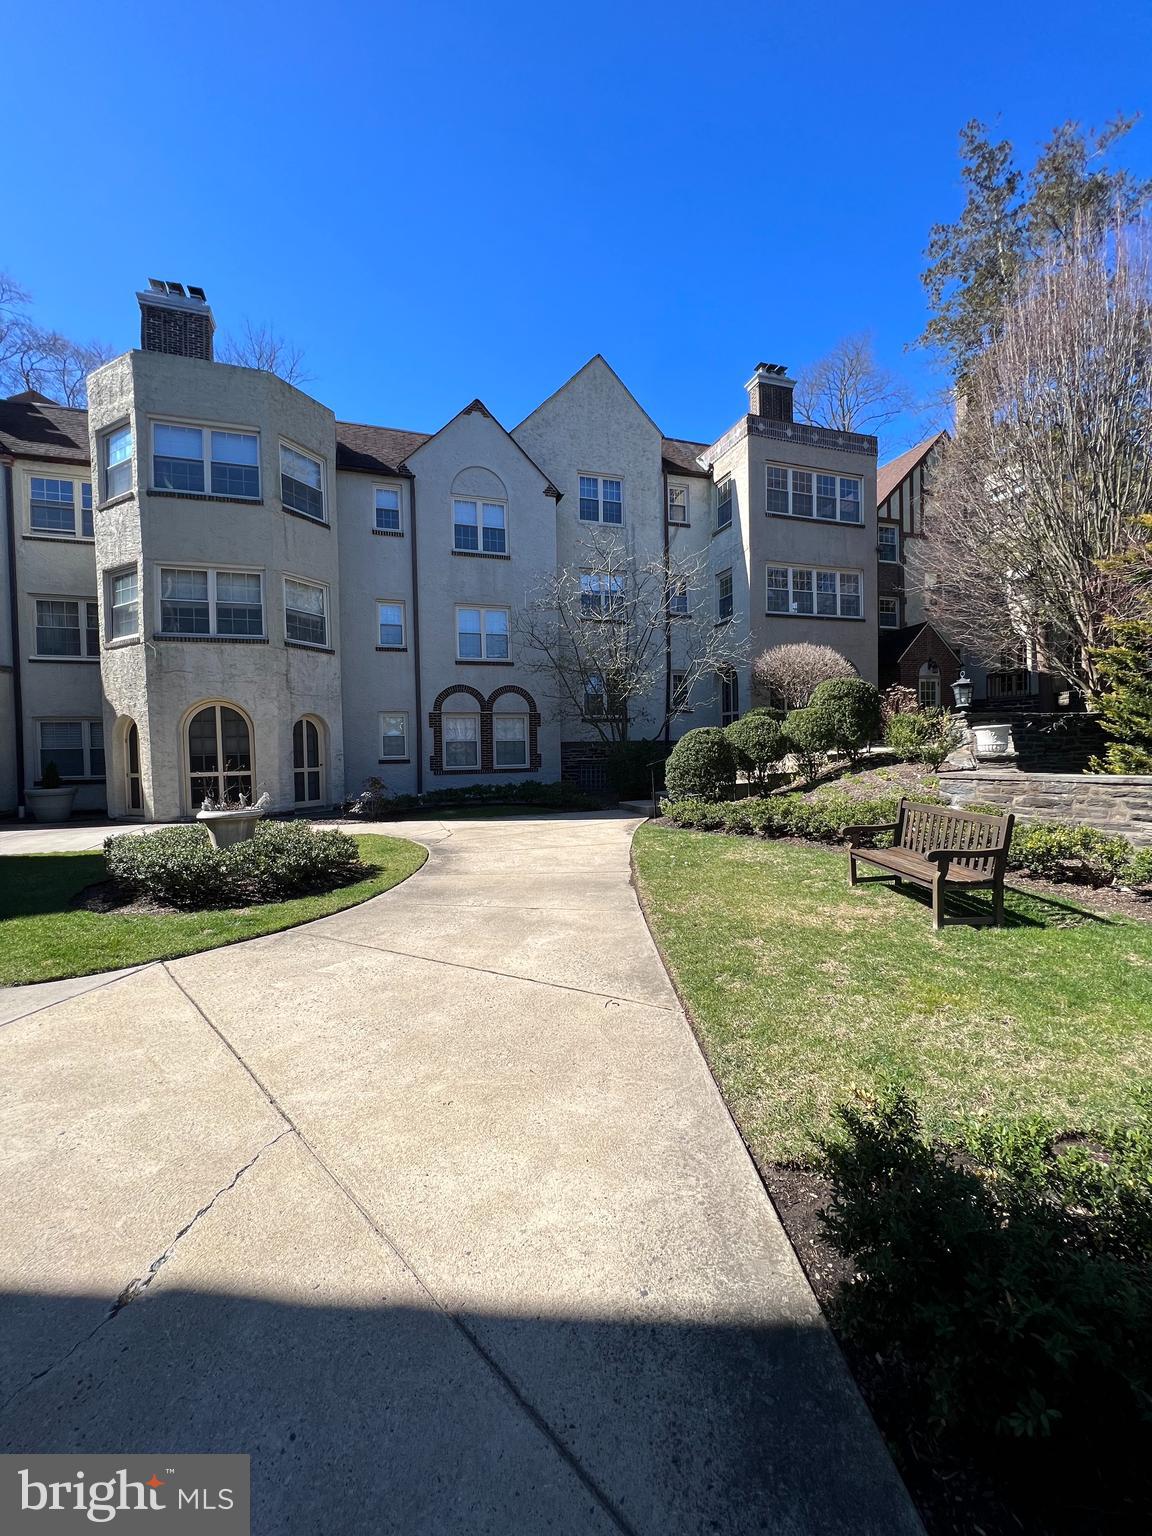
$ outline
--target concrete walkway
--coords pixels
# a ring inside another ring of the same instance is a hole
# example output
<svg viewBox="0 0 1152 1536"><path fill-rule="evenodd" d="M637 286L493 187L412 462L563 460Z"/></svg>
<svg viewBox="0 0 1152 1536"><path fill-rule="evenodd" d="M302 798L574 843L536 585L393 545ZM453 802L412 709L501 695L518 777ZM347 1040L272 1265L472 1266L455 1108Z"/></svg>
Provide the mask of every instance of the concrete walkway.
<svg viewBox="0 0 1152 1536"><path fill-rule="evenodd" d="M74 997L35 987L1 995L0 1068L5 1156L1 1450L247 1451L252 1459L254 1530L261 1536L395 1532L399 1536L764 1533L780 1536L913 1536L921 1528L716 1091L660 964L629 884L629 843L637 818L607 815L398 826L431 848L426 868L387 896L302 929L108 979L88 977Z"/></svg>

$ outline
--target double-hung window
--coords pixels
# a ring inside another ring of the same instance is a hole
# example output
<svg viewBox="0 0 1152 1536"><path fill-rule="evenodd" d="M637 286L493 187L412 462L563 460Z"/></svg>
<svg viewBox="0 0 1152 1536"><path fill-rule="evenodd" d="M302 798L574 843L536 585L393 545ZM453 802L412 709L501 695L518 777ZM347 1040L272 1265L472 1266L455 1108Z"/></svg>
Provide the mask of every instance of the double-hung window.
<svg viewBox="0 0 1152 1536"><path fill-rule="evenodd" d="M285 507L319 522L326 521L324 494L324 480L323 465L319 459L281 442L280 456L281 500Z"/></svg>
<svg viewBox="0 0 1152 1536"><path fill-rule="evenodd" d="M731 525L733 515L734 485L732 477L728 475L717 486L717 501L716 524L717 532Z"/></svg>
<svg viewBox="0 0 1152 1536"><path fill-rule="evenodd" d="M442 718L444 766L449 769L466 769L479 767L479 714L444 713Z"/></svg>
<svg viewBox="0 0 1152 1536"><path fill-rule="evenodd" d="M388 649L403 650L406 644L405 637L405 608L403 602L387 601L379 601L377 605L378 623L378 649Z"/></svg>
<svg viewBox="0 0 1152 1536"><path fill-rule="evenodd" d="M766 573L766 611L770 614L807 615L821 617L860 618L862 614L861 577L859 572L802 568L768 566Z"/></svg>
<svg viewBox="0 0 1152 1536"><path fill-rule="evenodd" d="M323 647L327 645L326 588L320 584L287 577L284 580L285 633L287 639L297 643Z"/></svg>
<svg viewBox="0 0 1152 1536"><path fill-rule="evenodd" d="M526 715L494 713L493 718L493 746L494 766L497 770L528 767L528 723Z"/></svg>
<svg viewBox="0 0 1152 1536"><path fill-rule="evenodd" d="M32 476L29 482L30 527L33 532L59 536L91 538L93 534L91 483L86 481L78 482L68 479ZM79 531L77 525L77 503L80 511Z"/></svg>
<svg viewBox="0 0 1152 1536"><path fill-rule="evenodd" d="M732 570L719 572L716 578L717 608L717 621L721 622L731 619L733 615L734 599Z"/></svg>
<svg viewBox="0 0 1152 1536"><path fill-rule="evenodd" d="M194 495L207 494L255 501L260 495L259 439L256 434L236 431L158 422L153 422L153 489Z"/></svg>
<svg viewBox="0 0 1152 1536"><path fill-rule="evenodd" d="M507 553L507 529L506 506L501 503L463 499L453 499L454 548L457 552L502 555Z"/></svg>
<svg viewBox="0 0 1152 1536"><path fill-rule="evenodd" d="M671 671L671 708L674 713L691 713L690 696L690 690L687 684L687 675L682 671Z"/></svg>
<svg viewBox="0 0 1152 1536"><path fill-rule="evenodd" d="M766 466L766 512L773 514L858 524L862 522L861 497L861 480L856 477L834 475L770 464Z"/></svg>
<svg viewBox="0 0 1152 1536"><path fill-rule="evenodd" d="M899 628L899 606L898 599L891 597L878 597L877 604L878 626L885 628Z"/></svg>
<svg viewBox="0 0 1152 1536"><path fill-rule="evenodd" d="M262 579L260 573L162 566L160 570L160 633L167 635L261 638L264 633L262 591Z"/></svg>
<svg viewBox="0 0 1152 1536"><path fill-rule="evenodd" d="M375 490L375 519L374 526L377 531L388 533L398 533L402 532L401 519L400 494L398 489L378 486Z"/></svg>
<svg viewBox="0 0 1152 1536"><path fill-rule="evenodd" d="M382 712L380 716L381 761L408 760L408 712Z"/></svg>
<svg viewBox="0 0 1152 1536"><path fill-rule="evenodd" d="M39 721L39 756L41 777L49 764L53 764L62 779L104 778L105 766L102 722L95 720L72 720L54 719Z"/></svg>
<svg viewBox="0 0 1152 1536"><path fill-rule="evenodd" d="M623 605L623 581L621 577L601 572L583 572L580 577L581 599L581 612L583 617L597 619L612 619L620 617L620 611Z"/></svg>
<svg viewBox="0 0 1152 1536"><path fill-rule="evenodd" d="M689 593L687 580L683 578L674 578L669 582L668 593L668 612L671 617L689 616Z"/></svg>
<svg viewBox="0 0 1152 1536"><path fill-rule="evenodd" d="M888 563L899 563L899 536L896 524L880 522L877 527L877 537L878 557L881 562Z"/></svg>
<svg viewBox="0 0 1152 1536"><path fill-rule="evenodd" d="M509 634L509 610L505 608L483 608L461 607L456 609L457 631L457 658L463 660L505 661L510 657Z"/></svg>
<svg viewBox="0 0 1152 1536"><path fill-rule="evenodd" d="M92 658L98 656L100 648L98 610L96 600L45 598L35 600L35 635L37 656L58 659Z"/></svg>
<svg viewBox="0 0 1152 1536"><path fill-rule="evenodd" d="M116 639L136 635L139 630L139 583L137 569L133 567L127 570L110 573L107 579L107 606L109 638Z"/></svg>
<svg viewBox="0 0 1152 1536"><path fill-rule="evenodd" d="M686 486L674 485L669 485L668 492L668 498L667 521L671 524L687 524L689 520L688 490Z"/></svg>
<svg viewBox="0 0 1152 1536"><path fill-rule="evenodd" d="M579 516L581 521L617 525L622 524L622 481L617 478L583 475L579 475Z"/></svg>
<svg viewBox="0 0 1152 1536"><path fill-rule="evenodd" d="M129 426L123 426L107 433L103 439L102 464L104 480L104 499L111 499L130 491L132 487L132 452L133 444L132 431Z"/></svg>

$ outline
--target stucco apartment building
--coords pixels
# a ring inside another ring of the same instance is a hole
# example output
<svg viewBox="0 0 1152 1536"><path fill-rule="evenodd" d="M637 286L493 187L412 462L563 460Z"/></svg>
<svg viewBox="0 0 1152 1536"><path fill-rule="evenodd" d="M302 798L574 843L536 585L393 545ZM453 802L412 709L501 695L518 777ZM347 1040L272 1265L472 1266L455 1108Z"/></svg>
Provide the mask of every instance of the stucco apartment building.
<svg viewBox="0 0 1152 1536"><path fill-rule="evenodd" d="M791 382L779 366L758 365L741 418L714 443L667 439L600 355L509 431L477 398L432 434L337 421L329 408L270 373L213 361L213 315L201 291L155 281L140 295L141 345L90 375L87 413L25 395L0 403L0 492L5 530L0 592L0 810L12 812L49 763L78 788L77 809L152 821L190 816L204 799L268 792L274 810L325 809L379 776L397 793L522 778L596 780L599 736L589 719L564 712L517 651L515 616L557 568L578 569L590 528L617 534L641 561L666 549L707 560L712 623L736 625L752 656L781 641L815 640L836 646L871 680L877 680L876 439L794 423ZM694 689L670 732L731 720L753 701L747 664ZM665 691L676 688L675 622L671 619Z"/></svg>

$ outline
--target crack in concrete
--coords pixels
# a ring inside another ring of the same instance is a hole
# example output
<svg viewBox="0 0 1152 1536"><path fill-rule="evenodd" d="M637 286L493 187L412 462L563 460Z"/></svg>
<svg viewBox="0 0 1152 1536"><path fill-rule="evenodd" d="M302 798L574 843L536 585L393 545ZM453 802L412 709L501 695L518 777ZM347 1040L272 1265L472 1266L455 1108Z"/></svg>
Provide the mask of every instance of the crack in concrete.
<svg viewBox="0 0 1152 1536"><path fill-rule="evenodd" d="M33 1373L0 1404L0 1415L26 1390L36 1382L62 1367L74 1354L88 1343L129 1304L145 1292L158 1272L171 1257L179 1243L214 1206L221 1197L234 1188L242 1177L274 1146L286 1136L295 1134L293 1127L288 1126L269 1141L219 1189L176 1234L167 1247L142 1275L132 1279L91 1330L75 1342L56 1361Z"/></svg>

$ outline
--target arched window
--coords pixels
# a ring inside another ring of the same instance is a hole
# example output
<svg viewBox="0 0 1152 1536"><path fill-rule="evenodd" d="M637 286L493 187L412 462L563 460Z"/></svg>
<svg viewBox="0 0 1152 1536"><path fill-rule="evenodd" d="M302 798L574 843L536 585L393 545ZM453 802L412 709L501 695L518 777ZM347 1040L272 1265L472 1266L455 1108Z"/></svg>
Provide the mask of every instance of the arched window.
<svg viewBox="0 0 1152 1536"><path fill-rule="evenodd" d="M296 721L293 730L293 753L294 799L297 805L317 805L323 800L324 766L323 761L323 730L320 722L308 717L304 717Z"/></svg>
<svg viewBox="0 0 1152 1536"><path fill-rule="evenodd" d="M140 768L139 733L135 721L128 721L124 739L125 745L124 765L125 775L125 804L128 811L132 813L142 812L142 794Z"/></svg>
<svg viewBox="0 0 1152 1536"><path fill-rule="evenodd" d="M187 728L187 757L190 807L195 811L206 798L219 802L236 802L243 793L251 802L253 787L253 764L251 727L246 717L232 706L212 703L202 708L189 720Z"/></svg>
<svg viewBox="0 0 1152 1536"><path fill-rule="evenodd" d="M918 697L921 707L938 707L941 699L941 682L938 664L930 658L919 668L918 687Z"/></svg>

